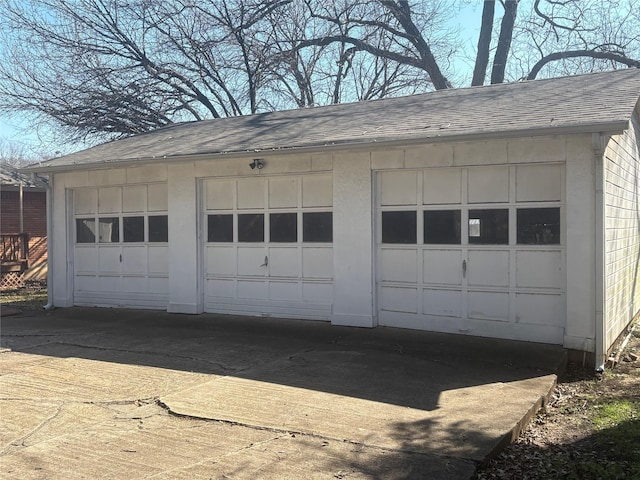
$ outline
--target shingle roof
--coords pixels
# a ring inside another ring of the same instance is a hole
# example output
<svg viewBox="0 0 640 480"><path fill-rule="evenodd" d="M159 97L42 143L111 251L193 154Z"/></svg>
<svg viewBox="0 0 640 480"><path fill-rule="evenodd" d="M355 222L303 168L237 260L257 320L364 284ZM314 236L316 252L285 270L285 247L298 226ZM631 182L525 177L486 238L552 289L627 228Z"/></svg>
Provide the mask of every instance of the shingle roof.
<svg viewBox="0 0 640 480"><path fill-rule="evenodd" d="M176 124L150 132L110 142L45 162L32 168L42 171L79 168L84 165L94 167L107 163L139 161L198 155L222 155L234 153L275 151L397 141L433 141L467 137L523 134L566 133L593 131L621 131L626 127L640 96L640 68L620 70L568 77L438 91L417 95L219 119Z"/></svg>
<svg viewBox="0 0 640 480"><path fill-rule="evenodd" d="M0 162L0 185L3 186L17 187L21 185L26 188L39 189L45 188L46 184L45 180L39 177L33 178L29 175L20 172L14 167L8 164Z"/></svg>

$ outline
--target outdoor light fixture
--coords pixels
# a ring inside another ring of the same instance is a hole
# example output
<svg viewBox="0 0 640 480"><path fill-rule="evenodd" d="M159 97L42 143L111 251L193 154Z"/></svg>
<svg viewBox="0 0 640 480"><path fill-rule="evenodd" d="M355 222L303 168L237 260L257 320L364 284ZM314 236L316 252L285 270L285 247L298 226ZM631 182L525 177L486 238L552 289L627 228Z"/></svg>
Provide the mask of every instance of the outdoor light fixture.
<svg viewBox="0 0 640 480"><path fill-rule="evenodd" d="M252 170L256 168L260 169L264 168L264 162L260 159L254 159L249 165Z"/></svg>

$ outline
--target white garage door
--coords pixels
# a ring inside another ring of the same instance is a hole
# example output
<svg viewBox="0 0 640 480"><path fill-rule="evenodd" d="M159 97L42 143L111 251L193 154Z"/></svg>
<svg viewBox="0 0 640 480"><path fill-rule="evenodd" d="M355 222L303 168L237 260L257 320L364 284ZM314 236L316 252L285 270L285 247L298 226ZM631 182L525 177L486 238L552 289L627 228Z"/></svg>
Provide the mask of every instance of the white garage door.
<svg viewBox="0 0 640 480"><path fill-rule="evenodd" d="M203 208L205 281L204 296L205 310L210 312L322 319L330 319L333 295L332 175L303 175L204 180Z"/></svg>
<svg viewBox="0 0 640 480"><path fill-rule="evenodd" d="M563 342L565 318L565 261L563 209L563 166L554 164L431 169L408 171L387 171L377 173L377 293L379 324L436 331L557 343Z"/></svg>
<svg viewBox="0 0 640 480"><path fill-rule="evenodd" d="M73 194L75 222L74 243L74 305L123 306L165 309L168 302L168 243L167 184L138 185L75 189Z"/></svg>

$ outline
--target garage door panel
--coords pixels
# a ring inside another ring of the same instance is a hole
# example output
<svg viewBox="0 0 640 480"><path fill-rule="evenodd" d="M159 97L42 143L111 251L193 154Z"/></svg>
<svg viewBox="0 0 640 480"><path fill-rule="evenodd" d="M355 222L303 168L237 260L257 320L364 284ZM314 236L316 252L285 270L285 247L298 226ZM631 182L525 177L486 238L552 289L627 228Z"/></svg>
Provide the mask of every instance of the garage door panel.
<svg viewBox="0 0 640 480"><path fill-rule="evenodd" d="M333 299L333 284L311 283L304 282L302 285L302 297L303 301L307 302L328 303L332 303Z"/></svg>
<svg viewBox="0 0 640 480"><path fill-rule="evenodd" d="M159 211L167 211L168 207L168 188L166 183L161 184L152 184L148 185L147 189L148 201L147 199L148 209L150 212Z"/></svg>
<svg viewBox="0 0 640 480"><path fill-rule="evenodd" d="M468 169L468 203L484 203L509 202L509 167L505 166L503 167L480 167Z"/></svg>
<svg viewBox="0 0 640 480"><path fill-rule="evenodd" d="M467 303L468 317L477 319L501 321L505 322L509 321L509 293L485 292L480 292L470 291L467 296Z"/></svg>
<svg viewBox="0 0 640 480"><path fill-rule="evenodd" d="M270 247L268 250L268 272L270 277L298 277L300 268L299 267L298 249L295 247L286 247L282 248L276 247Z"/></svg>
<svg viewBox="0 0 640 480"><path fill-rule="evenodd" d="M457 290L424 289L422 296L422 313L426 315L453 317L461 317L462 313L461 309L462 303L462 292Z"/></svg>
<svg viewBox="0 0 640 480"><path fill-rule="evenodd" d="M333 279L333 248L323 248L303 247L302 249L303 269L302 274L304 278L325 279Z"/></svg>
<svg viewBox="0 0 640 480"><path fill-rule="evenodd" d="M97 272L99 267L98 266L99 261L97 248L93 246L89 247L82 246L82 247L77 246L74 251L75 259L74 264L77 272Z"/></svg>
<svg viewBox="0 0 640 480"><path fill-rule="evenodd" d="M386 311L392 311L410 313L417 313L418 295L418 290L414 288L388 287L382 287L381 292L380 307Z"/></svg>
<svg viewBox="0 0 640 480"><path fill-rule="evenodd" d="M215 181L210 181L206 183L206 208L210 210L233 209L234 193L236 182L232 180L217 180Z"/></svg>
<svg viewBox="0 0 640 480"><path fill-rule="evenodd" d="M518 202L533 201L561 201L562 193L563 167L557 163L553 165L519 165L516 169L516 197Z"/></svg>
<svg viewBox="0 0 640 480"><path fill-rule="evenodd" d="M269 180L269 208L295 208L298 203L298 179L294 177L294 178L285 177L283 178L273 178Z"/></svg>
<svg viewBox="0 0 640 480"><path fill-rule="evenodd" d="M468 284L472 286L484 286L503 287L507 288L509 285L509 264L510 254L509 250L501 251L475 250L469 250L468 255L467 272Z"/></svg>
<svg viewBox="0 0 640 480"><path fill-rule="evenodd" d="M168 295L169 291L169 281L168 277L152 277L152 276L148 278L148 288L149 293L156 294L163 294Z"/></svg>
<svg viewBox="0 0 640 480"><path fill-rule="evenodd" d="M122 276L122 291L130 294L133 293L143 293L148 292L148 280L146 277L134 276Z"/></svg>
<svg viewBox="0 0 640 480"><path fill-rule="evenodd" d="M207 273L211 275L236 275L236 266L237 262L236 255L236 247L230 246L206 246L206 257Z"/></svg>
<svg viewBox="0 0 640 480"><path fill-rule="evenodd" d="M121 248L117 246L112 247L102 246L98 248L99 268L100 273L120 273L122 265L120 261Z"/></svg>
<svg viewBox="0 0 640 480"><path fill-rule="evenodd" d="M462 202L461 169L429 169L424 172L423 181L423 204L458 204Z"/></svg>
<svg viewBox="0 0 640 480"><path fill-rule="evenodd" d="M122 211L122 203L121 188L119 187L98 188L98 213L118 213Z"/></svg>
<svg viewBox="0 0 640 480"><path fill-rule="evenodd" d="M315 176L303 177L302 182L302 207L330 207L333 203L332 177L323 175L313 175Z"/></svg>
<svg viewBox="0 0 640 480"><path fill-rule="evenodd" d="M564 272L562 255L560 251L518 251L516 255L516 279L518 287L529 288L552 288L559 289L563 287L564 281Z"/></svg>
<svg viewBox="0 0 640 480"><path fill-rule="evenodd" d="M102 293L109 292L113 292L115 293L120 292L122 283L121 282L121 277L114 275L102 275L99 277L99 286L98 290Z"/></svg>
<svg viewBox="0 0 640 480"><path fill-rule="evenodd" d="M239 298L258 300L267 300L268 296L267 282L265 281L237 280L237 293Z"/></svg>
<svg viewBox="0 0 640 480"><path fill-rule="evenodd" d="M242 209L259 209L265 207L265 180L260 178L256 179L250 178L252 179L243 179L237 182L237 208Z"/></svg>
<svg viewBox="0 0 640 480"><path fill-rule="evenodd" d="M564 323L565 299L564 295L529 294L523 293L518 293L516 297L515 307L516 311L516 322L532 324L562 327Z"/></svg>
<svg viewBox="0 0 640 480"><path fill-rule="evenodd" d="M237 247L238 271L238 275L264 276L266 272L265 262L266 254L266 249L262 247L255 248L251 247Z"/></svg>
<svg viewBox="0 0 640 480"><path fill-rule="evenodd" d="M418 173L411 171L396 171L392 172L384 172L380 173L380 195L382 205L413 205L417 204L417 183Z"/></svg>
<svg viewBox="0 0 640 480"><path fill-rule="evenodd" d="M149 273L158 274L168 274L169 268L169 261L168 246L148 246L148 269Z"/></svg>
<svg viewBox="0 0 640 480"><path fill-rule="evenodd" d="M141 274L143 275L147 273L147 265L148 261L147 256L147 246L134 247L124 246L122 249L122 271L126 274Z"/></svg>
<svg viewBox="0 0 640 480"><path fill-rule="evenodd" d="M93 214L97 213L97 206L98 200L97 193L97 189L93 188L81 188L79 189L75 189L73 195L74 211L76 215L85 214Z"/></svg>
<svg viewBox="0 0 640 480"><path fill-rule="evenodd" d="M462 250L423 250L423 282L429 284L436 284L458 286L462 284Z"/></svg>
<svg viewBox="0 0 640 480"><path fill-rule="evenodd" d="M406 282L415 283L417 279L418 263L417 259L418 252L414 249L389 249L385 248L380 253L380 277L381 281L396 282Z"/></svg>
<svg viewBox="0 0 640 480"><path fill-rule="evenodd" d="M269 300L294 301L299 301L301 298L301 287L299 283L295 282L269 282Z"/></svg>
<svg viewBox="0 0 640 480"><path fill-rule="evenodd" d="M75 290L81 292L92 292L99 291L100 287L99 278L93 275L86 275L78 274L75 278Z"/></svg>
<svg viewBox="0 0 640 480"><path fill-rule="evenodd" d="M218 279L206 279L206 296L220 297L235 298L237 295L236 284L236 280Z"/></svg>
<svg viewBox="0 0 640 480"><path fill-rule="evenodd" d="M127 186L123 187L123 212L131 213L132 212L143 212L147 210L147 185L136 185L134 186Z"/></svg>

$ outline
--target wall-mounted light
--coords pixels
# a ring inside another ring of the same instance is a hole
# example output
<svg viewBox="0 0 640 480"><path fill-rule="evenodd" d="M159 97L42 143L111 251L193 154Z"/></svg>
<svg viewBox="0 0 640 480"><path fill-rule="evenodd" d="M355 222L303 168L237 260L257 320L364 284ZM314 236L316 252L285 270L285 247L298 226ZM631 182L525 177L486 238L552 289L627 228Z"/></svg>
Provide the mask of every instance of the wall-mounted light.
<svg viewBox="0 0 640 480"><path fill-rule="evenodd" d="M254 159L249 165L252 170L256 168L260 169L264 168L264 164L263 160L259 159Z"/></svg>

